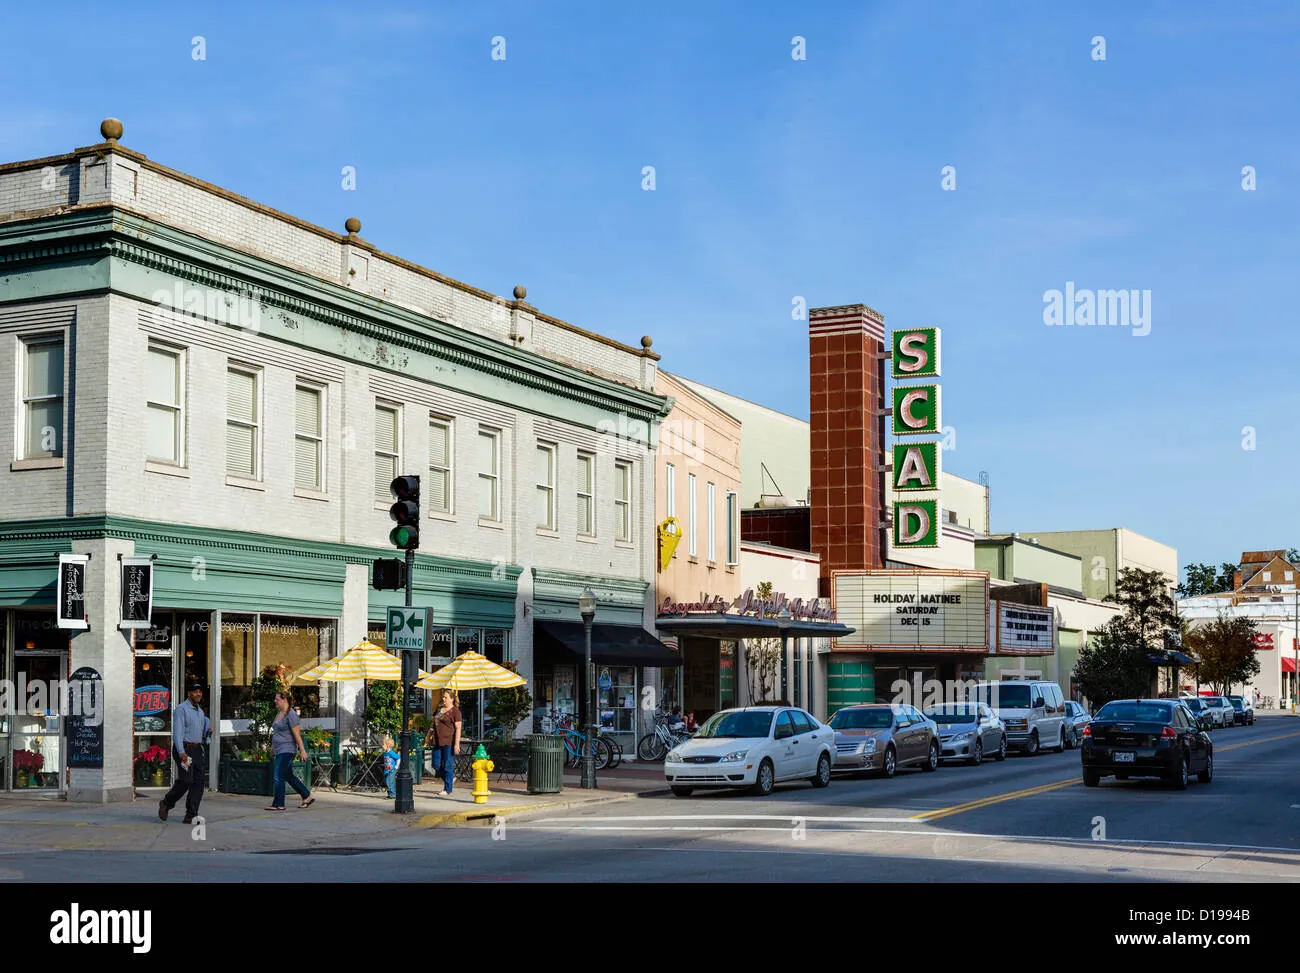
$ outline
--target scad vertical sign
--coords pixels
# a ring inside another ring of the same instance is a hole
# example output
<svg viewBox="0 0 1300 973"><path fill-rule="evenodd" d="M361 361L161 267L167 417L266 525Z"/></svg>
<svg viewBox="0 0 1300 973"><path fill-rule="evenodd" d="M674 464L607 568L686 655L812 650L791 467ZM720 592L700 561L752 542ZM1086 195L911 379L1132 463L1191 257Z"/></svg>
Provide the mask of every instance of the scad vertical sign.
<svg viewBox="0 0 1300 973"><path fill-rule="evenodd" d="M894 443L892 459L892 488L897 496L893 504L893 546L897 548L936 548L941 545L940 508L941 447L938 440L918 442L904 441ZM935 383L895 385L892 396L892 432L895 437L938 436L942 428L939 385ZM940 329L931 327L892 331L891 377L896 381L940 377Z"/></svg>

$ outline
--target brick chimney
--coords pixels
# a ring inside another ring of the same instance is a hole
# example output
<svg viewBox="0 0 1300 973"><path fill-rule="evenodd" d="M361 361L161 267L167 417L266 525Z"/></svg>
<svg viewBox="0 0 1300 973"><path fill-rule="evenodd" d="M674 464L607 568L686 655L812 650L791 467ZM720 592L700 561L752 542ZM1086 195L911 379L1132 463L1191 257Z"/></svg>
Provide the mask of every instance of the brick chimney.
<svg viewBox="0 0 1300 973"><path fill-rule="evenodd" d="M876 469L883 464L885 367L884 316L863 304L811 309L809 317L810 349L811 549L821 557L820 595L830 597L830 571L841 569L883 568L882 533L878 528L884 519L881 475Z"/></svg>

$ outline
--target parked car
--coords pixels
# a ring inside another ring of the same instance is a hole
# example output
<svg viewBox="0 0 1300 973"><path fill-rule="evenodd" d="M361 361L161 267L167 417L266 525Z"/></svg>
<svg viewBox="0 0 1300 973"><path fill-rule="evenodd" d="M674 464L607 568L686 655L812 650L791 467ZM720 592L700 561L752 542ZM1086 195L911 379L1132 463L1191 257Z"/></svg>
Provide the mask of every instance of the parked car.
<svg viewBox="0 0 1300 973"><path fill-rule="evenodd" d="M1235 724L1235 711L1226 698L1221 696L1206 697L1207 708L1214 717L1218 727L1227 727Z"/></svg>
<svg viewBox="0 0 1300 973"><path fill-rule="evenodd" d="M1226 698L1234 710L1234 722L1238 725L1253 725L1255 721L1254 707L1250 700L1241 696L1230 696Z"/></svg>
<svg viewBox="0 0 1300 973"><path fill-rule="evenodd" d="M980 683L974 689L972 698L987 704L1005 724L1009 747L1022 750L1030 756L1040 753L1043 746L1063 751L1065 747L1064 719L1065 703L1059 686L1054 683L1035 681L1003 681Z"/></svg>
<svg viewBox="0 0 1300 973"><path fill-rule="evenodd" d="M781 706L759 706L719 711L709 718L692 738L675 746L665 757L664 773L674 795L685 798L698 788L749 788L763 797L771 793L776 783L793 780L809 780L815 788L828 786L835 757L835 732L801 709Z"/></svg>
<svg viewBox="0 0 1300 973"><path fill-rule="evenodd" d="M1083 783L1089 787L1096 787L1103 776L1114 775L1118 781L1134 777L1160 777L1179 790L1185 789L1190 775L1196 772L1200 781L1209 784L1213 778L1213 744L1209 734L1198 726L1187 707L1178 700L1135 700L1107 702L1084 729L1081 756Z"/></svg>
<svg viewBox="0 0 1300 973"><path fill-rule="evenodd" d="M977 702L957 702L936 705L925 710L923 715L937 726L940 738L941 760L962 760L978 766L987 755L998 761L1005 760L1008 747L1005 726L1001 720L986 704Z"/></svg>
<svg viewBox="0 0 1300 973"><path fill-rule="evenodd" d="M1179 700L1187 709L1200 729L1209 730L1216 726L1218 721L1216 716L1211 711L1206 698L1189 698Z"/></svg>
<svg viewBox="0 0 1300 973"><path fill-rule="evenodd" d="M828 723L835 733L835 771L872 771L883 777L893 777L898 767L920 765L924 770L933 771L939 767L941 748L939 730L936 723L908 704L869 704L840 708Z"/></svg>
<svg viewBox="0 0 1300 973"><path fill-rule="evenodd" d="M1072 701L1065 701L1065 723L1066 747L1072 749L1080 745L1082 737L1082 729L1091 721L1092 717L1079 703Z"/></svg>

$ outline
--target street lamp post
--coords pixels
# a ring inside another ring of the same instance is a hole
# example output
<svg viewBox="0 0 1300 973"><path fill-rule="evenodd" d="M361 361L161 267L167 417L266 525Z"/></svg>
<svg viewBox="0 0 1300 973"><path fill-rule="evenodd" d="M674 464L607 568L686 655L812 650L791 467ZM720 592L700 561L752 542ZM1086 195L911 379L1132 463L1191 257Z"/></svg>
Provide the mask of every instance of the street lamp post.
<svg viewBox="0 0 1300 973"><path fill-rule="evenodd" d="M596 785L593 746L596 732L596 728L593 717L594 677L594 669L591 653L591 641L592 625L596 610L596 597L589 588L585 588L578 599L580 614L584 623L585 635L586 684L585 703L585 720L587 731L583 744L583 767L580 786L584 789L594 789Z"/></svg>
<svg viewBox="0 0 1300 973"><path fill-rule="evenodd" d="M783 606L781 610L776 617L780 633L780 665L781 669L780 690L780 697L781 701L787 701L787 648L788 630L794 618L787 607Z"/></svg>

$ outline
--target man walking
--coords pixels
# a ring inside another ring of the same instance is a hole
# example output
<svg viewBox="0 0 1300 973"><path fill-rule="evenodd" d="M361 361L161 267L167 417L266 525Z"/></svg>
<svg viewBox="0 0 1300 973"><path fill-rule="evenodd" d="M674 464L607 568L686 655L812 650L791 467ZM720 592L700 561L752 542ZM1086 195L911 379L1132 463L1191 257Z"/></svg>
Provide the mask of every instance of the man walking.
<svg viewBox="0 0 1300 973"><path fill-rule="evenodd" d="M186 795L186 811L184 823L191 823L198 812L205 785L206 770L203 744L210 738L210 722L201 707L202 687L198 682L187 685L187 700L176 708L173 719L173 748L178 770L177 779L167 794L159 803L158 813L160 820L166 821L170 810L174 808L182 795Z"/></svg>

